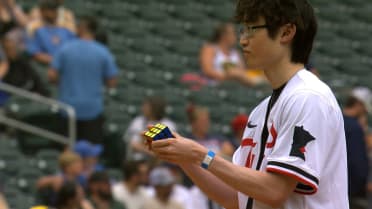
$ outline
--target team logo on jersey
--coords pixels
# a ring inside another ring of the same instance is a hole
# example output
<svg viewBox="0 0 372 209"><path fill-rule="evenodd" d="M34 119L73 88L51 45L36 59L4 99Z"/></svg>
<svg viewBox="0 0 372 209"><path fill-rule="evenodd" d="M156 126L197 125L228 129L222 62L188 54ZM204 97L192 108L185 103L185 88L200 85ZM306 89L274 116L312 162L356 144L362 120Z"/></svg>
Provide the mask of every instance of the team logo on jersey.
<svg viewBox="0 0 372 209"><path fill-rule="evenodd" d="M304 160L305 160L305 156L304 154L306 151L305 146L311 141L315 140L315 137L311 135L308 131L303 128L303 126L296 126L294 131L293 142L290 154L290 156L294 156L299 157Z"/></svg>

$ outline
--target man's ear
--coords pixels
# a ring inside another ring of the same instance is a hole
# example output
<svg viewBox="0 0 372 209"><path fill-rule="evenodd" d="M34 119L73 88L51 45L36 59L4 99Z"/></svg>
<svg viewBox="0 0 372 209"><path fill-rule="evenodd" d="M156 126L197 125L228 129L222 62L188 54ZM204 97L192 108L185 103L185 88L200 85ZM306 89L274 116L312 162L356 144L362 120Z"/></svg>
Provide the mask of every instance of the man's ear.
<svg viewBox="0 0 372 209"><path fill-rule="evenodd" d="M293 39L296 33L296 25L294 24L288 23L281 27L280 32L280 40L282 44L286 44L290 43Z"/></svg>

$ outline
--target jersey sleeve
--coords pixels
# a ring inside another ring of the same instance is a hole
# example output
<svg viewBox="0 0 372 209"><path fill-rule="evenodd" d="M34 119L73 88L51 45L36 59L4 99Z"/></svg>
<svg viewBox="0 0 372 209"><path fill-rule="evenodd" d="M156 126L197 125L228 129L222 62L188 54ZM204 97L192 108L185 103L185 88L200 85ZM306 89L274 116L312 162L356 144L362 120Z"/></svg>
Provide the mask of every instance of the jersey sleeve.
<svg viewBox="0 0 372 209"><path fill-rule="evenodd" d="M332 121L328 118L330 113L330 109L322 97L313 93L303 92L291 97L283 106L283 110L279 118L276 142L271 153L267 158L268 163L266 169L267 171L289 176L297 180L298 182L295 192L303 194L313 194L317 191L319 183L319 177L321 176L322 168L325 164L326 160L327 144L327 140L329 140L329 133L336 130L330 130L332 126Z"/></svg>

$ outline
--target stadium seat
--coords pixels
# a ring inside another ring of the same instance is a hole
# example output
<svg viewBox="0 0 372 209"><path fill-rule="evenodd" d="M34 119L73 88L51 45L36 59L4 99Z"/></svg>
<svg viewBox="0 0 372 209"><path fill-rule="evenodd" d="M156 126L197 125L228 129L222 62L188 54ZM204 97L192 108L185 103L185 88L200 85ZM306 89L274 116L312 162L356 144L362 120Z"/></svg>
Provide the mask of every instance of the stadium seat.
<svg viewBox="0 0 372 209"><path fill-rule="evenodd" d="M38 168L42 171L44 175L49 175L56 174L59 168L58 165L58 158L60 154L60 152L56 150L50 149L46 149L44 150L40 150L36 155L36 163Z"/></svg>
<svg viewBox="0 0 372 209"><path fill-rule="evenodd" d="M193 22L197 22L207 18L206 11L204 10L203 9L202 5L197 3L189 3L187 4L179 5L175 7L175 9L174 16L179 19L183 21Z"/></svg>
<svg viewBox="0 0 372 209"><path fill-rule="evenodd" d="M209 19L205 19L205 20L198 21L196 22L192 22L188 30L188 33L193 36L202 40L207 40L212 37L210 36L212 35L216 25L216 22L213 21Z"/></svg>
<svg viewBox="0 0 372 209"><path fill-rule="evenodd" d="M2 148L2 149L0 152L0 171L8 176L13 176L16 174L17 174L19 167L19 163L23 162L24 158L22 154L17 150L11 149L6 149Z"/></svg>
<svg viewBox="0 0 372 209"><path fill-rule="evenodd" d="M234 17L234 4L230 3L223 3L221 4L213 4L213 5L209 11L209 16L216 19L216 20L225 22L227 21L232 22Z"/></svg>
<svg viewBox="0 0 372 209"><path fill-rule="evenodd" d="M157 35L162 37L166 39L175 40L176 40L184 36L185 34L185 24L182 22L173 20L170 20L154 25L153 32Z"/></svg>
<svg viewBox="0 0 372 209"><path fill-rule="evenodd" d="M157 3L154 2L147 4L144 6L140 7L139 12L138 10L139 16L139 17L146 21L156 23L161 23L169 19L170 18L168 14L167 13L167 9L164 5Z"/></svg>
<svg viewBox="0 0 372 209"><path fill-rule="evenodd" d="M36 183L38 179L42 176L42 174L37 168L33 167L26 167L19 171L18 175L17 176L17 184L19 189L24 192L35 192L36 190Z"/></svg>
<svg viewBox="0 0 372 209"><path fill-rule="evenodd" d="M202 42L200 39L196 39L191 37L185 37L185 38L177 40L173 42L172 51L184 56L197 57L199 56L199 51L202 46Z"/></svg>

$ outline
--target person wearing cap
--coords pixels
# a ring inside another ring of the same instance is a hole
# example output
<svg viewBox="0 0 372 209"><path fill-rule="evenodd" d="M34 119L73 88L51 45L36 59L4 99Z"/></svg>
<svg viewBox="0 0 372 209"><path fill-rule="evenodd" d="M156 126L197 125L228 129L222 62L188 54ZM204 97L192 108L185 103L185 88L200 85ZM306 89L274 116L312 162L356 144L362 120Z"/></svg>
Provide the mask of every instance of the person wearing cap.
<svg viewBox="0 0 372 209"><path fill-rule="evenodd" d="M70 151L64 151L60 156L58 160L59 165L61 173L54 175L42 177L38 180L36 186L40 193L44 197L43 200L46 204L47 203L54 206L56 198L56 193L66 181L71 181L78 182L82 186L83 186L79 180L79 176L82 176L83 166L82 160L80 156L74 152Z"/></svg>
<svg viewBox="0 0 372 209"><path fill-rule="evenodd" d="M365 140L365 133L362 126L359 121L363 117L372 112L371 101L372 103L372 95L369 89L364 87L358 87L353 89L347 99L343 110L345 131L346 138L348 171L349 195L350 207L353 209L361 208L358 201L365 198L367 185L368 171L368 159Z"/></svg>
<svg viewBox="0 0 372 209"><path fill-rule="evenodd" d="M150 180L150 184L155 187L155 196L146 200L143 209L182 209L186 208L184 207L170 198L175 180L169 169L165 167L157 167L151 171L149 179Z"/></svg>
<svg viewBox="0 0 372 209"><path fill-rule="evenodd" d="M236 116L235 116L231 122L231 128L233 132L234 136L234 139L232 140L232 144L235 148L235 150L239 147L241 143L241 139L243 138L244 131L248 121L248 116L244 114L240 114Z"/></svg>
<svg viewBox="0 0 372 209"><path fill-rule="evenodd" d="M123 163L122 171L123 173L123 180L114 184L112 187L112 192L115 199L119 202L123 204L129 209L143 209L144 199L146 199L150 196L143 185L148 184L148 174L149 166L147 162L142 160L140 161L127 161Z"/></svg>
<svg viewBox="0 0 372 209"><path fill-rule="evenodd" d="M88 181L88 194L90 202L91 202L95 209L126 209L126 207L122 204L114 200L111 188L109 176L105 172L101 171L93 173L89 178Z"/></svg>
<svg viewBox="0 0 372 209"><path fill-rule="evenodd" d="M90 174L96 171L101 171L104 169L103 165L102 165L98 163L99 157L102 154L103 150L103 146L99 144L93 144L88 141L83 139L84 140L79 140L75 145L74 150L76 153L80 155L83 161L83 166L84 174Z"/></svg>

